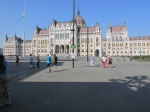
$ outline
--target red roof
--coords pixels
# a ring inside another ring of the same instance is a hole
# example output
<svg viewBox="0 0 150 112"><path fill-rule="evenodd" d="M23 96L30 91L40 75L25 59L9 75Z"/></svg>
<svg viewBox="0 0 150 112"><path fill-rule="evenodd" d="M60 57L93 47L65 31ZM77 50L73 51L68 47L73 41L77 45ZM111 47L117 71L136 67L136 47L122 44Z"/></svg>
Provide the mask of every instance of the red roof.
<svg viewBox="0 0 150 112"><path fill-rule="evenodd" d="M113 26L115 27L111 27L112 32L121 32L123 28L120 26Z"/></svg>
<svg viewBox="0 0 150 112"><path fill-rule="evenodd" d="M150 36L137 36L135 37L129 37L129 40L150 40Z"/></svg>
<svg viewBox="0 0 150 112"><path fill-rule="evenodd" d="M95 32L96 31L96 27L89 27L89 34L91 32ZM87 32L87 27L83 28L81 28L80 32L83 33L83 32Z"/></svg>
<svg viewBox="0 0 150 112"><path fill-rule="evenodd" d="M47 34L48 35L49 34L49 30L40 30L39 34Z"/></svg>

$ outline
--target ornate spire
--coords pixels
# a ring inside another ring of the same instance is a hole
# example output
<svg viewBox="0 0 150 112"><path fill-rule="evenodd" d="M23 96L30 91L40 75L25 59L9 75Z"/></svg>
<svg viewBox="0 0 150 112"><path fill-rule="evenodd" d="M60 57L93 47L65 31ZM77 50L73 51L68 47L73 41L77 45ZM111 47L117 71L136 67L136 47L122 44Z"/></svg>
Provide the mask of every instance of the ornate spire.
<svg viewBox="0 0 150 112"><path fill-rule="evenodd" d="M6 34L5 41L9 40L8 39L7 32Z"/></svg>
<svg viewBox="0 0 150 112"><path fill-rule="evenodd" d="M16 38L17 37L16 34L16 32L14 37Z"/></svg>
<svg viewBox="0 0 150 112"><path fill-rule="evenodd" d="M77 15L80 15L80 11L78 6L78 10Z"/></svg>
<svg viewBox="0 0 150 112"><path fill-rule="evenodd" d="M110 23L108 21L108 25L107 27L109 30L110 27Z"/></svg>
<svg viewBox="0 0 150 112"><path fill-rule="evenodd" d="M15 41L17 39L16 32L14 38L15 36Z"/></svg>
<svg viewBox="0 0 150 112"><path fill-rule="evenodd" d="M126 27L126 21L124 19L124 27Z"/></svg>
<svg viewBox="0 0 150 112"><path fill-rule="evenodd" d="M124 19L124 24L126 24L126 21Z"/></svg>
<svg viewBox="0 0 150 112"><path fill-rule="evenodd" d="M37 27L38 29L38 25L37 23Z"/></svg>
<svg viewBox="0 0 150 112"><path fill-rule="evenodd" d="M6 38L8 38L7 33L6 34Z"/></svg>

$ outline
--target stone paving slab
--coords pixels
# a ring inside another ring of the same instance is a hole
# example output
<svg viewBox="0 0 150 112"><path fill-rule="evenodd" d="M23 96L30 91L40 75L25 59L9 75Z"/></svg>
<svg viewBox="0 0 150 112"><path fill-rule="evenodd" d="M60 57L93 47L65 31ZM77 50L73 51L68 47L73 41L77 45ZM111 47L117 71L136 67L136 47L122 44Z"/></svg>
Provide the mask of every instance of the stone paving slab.
<svg viewBox="0 0 150 112"><path fill-rule="evenodd" d="M90 62L80 60L75 62L75 68L72 68L72 62L64 61L58 63L58 72L46 73L47 71L45 62L41 62L41 68L39 69L28 70L28 62L23 62L17 67L14 62L10 60L8 68L10 73L11 79L11 84L10 88L11 92L13 107L3 107L0 112L150 112L150 106L149 108L150 100L150 71L149 69L150 63L148 62L126 61L123 60L117 61L117 58L113 58L113 68L103 68L100 61L96 60L94 63L95 67L90 67ZM21 74L16 74L19 72Z"/></svg>

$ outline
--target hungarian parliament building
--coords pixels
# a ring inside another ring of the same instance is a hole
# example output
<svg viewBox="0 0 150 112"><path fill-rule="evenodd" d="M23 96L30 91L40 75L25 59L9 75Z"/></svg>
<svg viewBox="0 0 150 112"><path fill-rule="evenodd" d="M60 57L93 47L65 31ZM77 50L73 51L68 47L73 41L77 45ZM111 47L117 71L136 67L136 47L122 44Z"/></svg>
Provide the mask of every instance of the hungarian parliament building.
<svg viewBox="0 0 150 112"><path fill-rule="evenodd" d="M80 14L79 8L76 16L74 20L66 22L59 22L55 20L52 20L52 24L46 29L41 29L40 27L36 26L34 31L32 35L32 40L24 40L19 37L15 34L14 37L8 37L6 33L6 35L4 43L3 54L6 55L17 55L21 56L26 55L26 56L31 54L37 56L46 56L47 54L66 55L70 55L73 51L74 50L74 55L79 56L85 56L89 55L98 56L100 57L104 55L111 56L129 56L146 55L150 55L150 36L146 36L128 37L128 32L125 20L123 24L124 25L121 25L111 26L108 22L106 34L106 38L102 38L102 31L99 23L96 23L96 24L89 27L87 26L85 21ZM73 43L73 36L74 38L74 46ZM73 25L74 27L74 32L73 29Z"/></svg>

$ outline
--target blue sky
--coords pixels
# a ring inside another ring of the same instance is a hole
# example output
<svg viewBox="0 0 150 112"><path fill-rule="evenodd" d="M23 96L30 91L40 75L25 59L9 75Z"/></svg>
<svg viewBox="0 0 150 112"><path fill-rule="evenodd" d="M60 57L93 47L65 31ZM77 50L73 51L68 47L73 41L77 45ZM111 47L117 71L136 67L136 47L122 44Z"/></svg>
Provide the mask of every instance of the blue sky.
<svg viewBox="0 0 150 112"><path fill-rule="evenodd" d="M0 0L0 48L3 48L3 43L7 32L8 37L13 37L15 34L20 37L23 38L23 28L24 30L23 23L23 19L19 21L18 20L19 18L22 14L24 10L24 4L25 2L26 16L26 39L30 39L32 38L32 34L34 30L37 25L43 29L48 27L49 24L50 26L53 19L54 19L61 22L70 21L72 18L72 0ZM87 26L92 26L92 24L96 24L97 22L99 23L102 30L102 35L105 39L106 35L106 30L108 22L109 21L111 26L115 26L115 22L114 19L116 19L116 25L123 25L125 19L127 25L128 31L128 36L130 37L139 36L150 36L150 0L75 0L75 14L77 14L78 7L79 7L81 16L85 19Z"/></svg>

